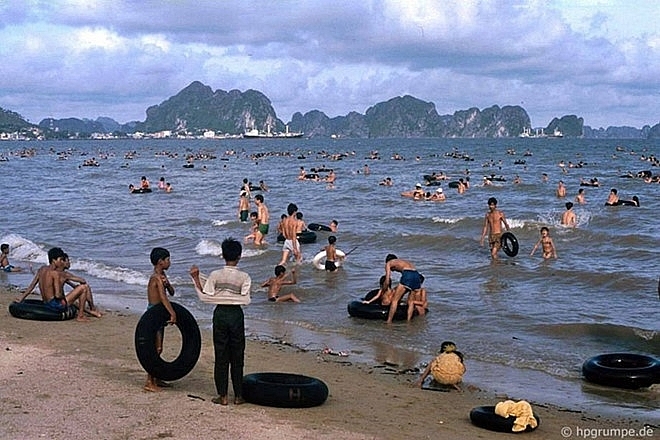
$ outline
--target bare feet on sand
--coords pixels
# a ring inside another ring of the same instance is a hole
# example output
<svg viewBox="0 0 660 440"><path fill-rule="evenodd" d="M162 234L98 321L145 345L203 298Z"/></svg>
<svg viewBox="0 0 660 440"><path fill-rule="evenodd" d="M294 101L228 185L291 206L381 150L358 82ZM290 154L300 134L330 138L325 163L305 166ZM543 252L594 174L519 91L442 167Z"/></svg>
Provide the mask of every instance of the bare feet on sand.
<svg viewBox="0 0 660 440"><path fill-rule="evenodd" d="M212 402L215 404L226 405L224 406L228 405L228 396L224 395L225 396L220 396L212 399Z"/></svg>

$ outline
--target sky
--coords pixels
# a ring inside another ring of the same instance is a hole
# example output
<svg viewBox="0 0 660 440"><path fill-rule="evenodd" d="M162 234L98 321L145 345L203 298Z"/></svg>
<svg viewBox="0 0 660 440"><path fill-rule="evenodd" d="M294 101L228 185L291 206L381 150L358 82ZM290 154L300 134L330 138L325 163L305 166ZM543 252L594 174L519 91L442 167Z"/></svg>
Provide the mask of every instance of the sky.
<svg viewBox="0 0 660 440"><path fill-rule="evenodd" d="M545 127L555 116L578 115L591 127L656 125L660 120L660 26L653 24L660 15L660 0L306 0L0 0L0 108L17 112L34 124L50 117L58 119L110 117L121 123L146 120L146 108L163 102L196 80L218 91L258 89L270 99L278 117L287 123L295 112L321 111L330 117L343 116L352 111L364 114L369 107L398 96L410 95L433 104L441 116L474 107L521 105L529 114L533 127Z"/></svg>

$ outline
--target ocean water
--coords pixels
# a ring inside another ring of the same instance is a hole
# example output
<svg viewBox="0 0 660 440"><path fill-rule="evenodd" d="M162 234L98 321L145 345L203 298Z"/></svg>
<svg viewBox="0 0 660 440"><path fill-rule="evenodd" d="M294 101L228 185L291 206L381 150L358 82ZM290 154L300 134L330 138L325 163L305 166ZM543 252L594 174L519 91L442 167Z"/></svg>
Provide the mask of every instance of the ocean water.
<svg viewBox="0 0 660 440"><path fill-rule="evenodd" d="M195 263L206 273L222 265L220 243L227 236L243 239L250 227L237 219L238 193L243 177L254 183L264 180L271 190L263 193L271 214L271 230L264 248L246 244L240 266L253 277L253 303L245 309L249 335L284 340L314 351L326 347L351 353L348 361L390 362L409 369L431 359L443 340L453 340L466 357L466 383L516 398L638 418L643 422L660 422L658 386L632 392L584 383L580 367L587 358L606 352L630 352L660 356L660 300L657 289L660 274L659 185L620 176L642 170L660 171L643 158L660 155L660 141L621 141L574 139L412 139L252 140L141 140L0 143L0 184L5 194L0 241L11 244L10 262L25 269L46 263L48 248L60 245L72 258L72 270L89 280L101 307L123 307L140 314L146 306L146 283L152 270L148 252L155 246L167 247L173 256L169 277L178 290L175 299L197 317L201 326L210 327L212 307L197 301L187 270ZM327 233L319 232L317 244L302 244L304 259L298 285L291 289L304 301L300 305L267 303L265 291L258 286L271 275L281 255L281 246L275 242L277 221L289 202L296 203L308 224L339 220L338 248L351 253L340 272L330 274L313 268L311 260L327 241ZM413 262L426 278L430 313L425 317L391 325L348 317L346 304L376 287L388 252ZM488 198L495 196L521 246L517 257L491 262L488 249L478 245ZM446 203L417 201L399 196L428 174L441 171L455 180L470 176L471 188L461 195L444 183ZM581 180L597 177L602 187L585 187L587 204L574 206L579 227L568 229L558 223L566 201L573 201ZM544 261L539 254L528 256L544 225L550 228L559 259ZM327 188L326 183L296 180L301 168L333 168L337 174L336 188ZM146 175L155 189L161 175L173 185L173 193L129 194L128 183L137 184ZM622 200L638 195L642 207L604 207L609 188L617 188ZM32 277L28 274L0 274L0 283L26 286ZM482 187L483 176L494 174L507 180L492 186ZM566 183L568 196L559 200L554 193L559 179ZM183 168L187 155L196 155L195 168ZM95 157L99 167L82 167L84 160ZM377 184L388 176L394 180L392 188ZM523 183L511 183L516 174ZM397 153L405 160L391 159Z"/></svg>

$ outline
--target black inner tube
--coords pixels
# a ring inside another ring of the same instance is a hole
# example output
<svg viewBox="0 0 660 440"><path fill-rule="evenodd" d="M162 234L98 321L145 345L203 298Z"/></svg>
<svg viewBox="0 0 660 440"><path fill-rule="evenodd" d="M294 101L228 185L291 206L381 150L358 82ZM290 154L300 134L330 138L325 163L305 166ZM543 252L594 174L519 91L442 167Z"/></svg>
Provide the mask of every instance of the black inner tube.
<svg viewBox="0 0 660 440"><path fill-rule="evenodd" d="M135 330L135 347L138 360L147 373L161 380L169 381L181 379L193 369L199 358L201 350L201 334L195 318L187 309L175 302L170 302L177 316L176 326L181 333L182 343L181 350L178 356L171 362L165 361L157 351L155 346L157 333L166 326L169 319L169 313L162 303L147 310L140 319Z"/></svg>

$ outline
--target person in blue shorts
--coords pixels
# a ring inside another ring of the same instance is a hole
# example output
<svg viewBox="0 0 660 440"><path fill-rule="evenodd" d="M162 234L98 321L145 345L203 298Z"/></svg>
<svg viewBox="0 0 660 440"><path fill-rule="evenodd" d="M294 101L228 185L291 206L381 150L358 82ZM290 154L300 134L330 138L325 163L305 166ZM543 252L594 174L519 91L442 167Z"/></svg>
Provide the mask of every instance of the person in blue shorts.
<svg viewBox="0 0 660 440"><path fill-rule="evenodd" d="M412 263L406 260L400 259L395 254L387 254L385 261L385 280L384 284L387 285L391 282L391 272L401 272L401 277L398 285L394 288L387 320L387 324L391 324L398 306L399 302L406 293L417 291L421 289L424 278L416 269Z"/></svg>
<svg viewBox="0 0 660 440"><path fill-rule="evenodd" d="M23 270L10 264L8 259L9 249L9 244L3 243L0 247L0 253L1 251L0 260L0 270L7 272L20 272Z"/></svg>

